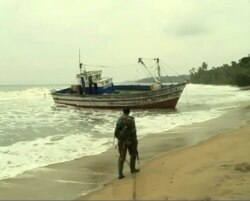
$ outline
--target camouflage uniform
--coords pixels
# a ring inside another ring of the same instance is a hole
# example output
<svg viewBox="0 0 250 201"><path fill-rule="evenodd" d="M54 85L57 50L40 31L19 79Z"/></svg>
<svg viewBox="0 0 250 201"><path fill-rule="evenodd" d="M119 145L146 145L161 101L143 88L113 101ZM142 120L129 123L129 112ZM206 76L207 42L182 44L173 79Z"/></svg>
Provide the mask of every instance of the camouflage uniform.
<svg viewBox="0 0 250 201"><path fill-rule="evenodd" d="M126 159L127 149L130 155L130 169L131 173L133 173L139 171L135 168L136 158L138 154L137 150L137 146L138 142L137 139L136 128L134 118L125 114L123 114L118 120L116 125L115 132L115 136L117 136L116 134L124 125L125 124L126 125L129 132L125 140L118 139L118 146L120 157L119 155L118 164L118 168L119 178L123 178L123 166Z"/></svg>

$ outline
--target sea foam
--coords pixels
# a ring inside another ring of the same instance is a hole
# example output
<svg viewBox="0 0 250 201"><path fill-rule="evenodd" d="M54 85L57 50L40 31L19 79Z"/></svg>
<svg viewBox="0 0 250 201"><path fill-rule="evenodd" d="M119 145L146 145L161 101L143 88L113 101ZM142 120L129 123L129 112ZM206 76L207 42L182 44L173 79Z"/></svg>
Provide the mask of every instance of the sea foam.
<svg viewBox="0 0 250 201"><path fill-rule="evenodd" d="M112 146L115 125L118 118L122 113L121 111L102 110L92 109L84 109L67 106L56 106L53 101L52 97L49 93L53 86L35 87L18 87L0 88L0 105L1 109L0 124L0 179L12 177L22 173L27 170L60 162L72 160L80 157L98 154L102 153ZM241 91L238 87L224 86L198 85L188 84L183 92L176 109L170 110L132 110L131 115L135 117L138 136L140 139L148 135L160 133L164 133L168 136L170 129L174 129L180 126L206 121L220 116L234 108L239 107L249 101L249 91Z"/></svg>

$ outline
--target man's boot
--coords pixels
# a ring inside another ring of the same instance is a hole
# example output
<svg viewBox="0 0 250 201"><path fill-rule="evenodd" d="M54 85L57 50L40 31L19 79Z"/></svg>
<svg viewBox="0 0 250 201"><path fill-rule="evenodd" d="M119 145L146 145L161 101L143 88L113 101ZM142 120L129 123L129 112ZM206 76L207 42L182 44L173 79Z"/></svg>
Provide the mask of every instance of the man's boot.
<svg viewBox="0 0 250 201"><path fill-rule="evenodd" d="M118 163L118 169L119 177L117 178L121 179L125 177L123 174L123 162L119 160Z"/></svg>
<svg viewBox="0 0 250 201"><path fill-rule="evenodd" d="M135 163L136 159L135 158L131 158L130 161L130 169L131 173L136 173L140 171L140 169L136 169L135 167Z"/></svg>

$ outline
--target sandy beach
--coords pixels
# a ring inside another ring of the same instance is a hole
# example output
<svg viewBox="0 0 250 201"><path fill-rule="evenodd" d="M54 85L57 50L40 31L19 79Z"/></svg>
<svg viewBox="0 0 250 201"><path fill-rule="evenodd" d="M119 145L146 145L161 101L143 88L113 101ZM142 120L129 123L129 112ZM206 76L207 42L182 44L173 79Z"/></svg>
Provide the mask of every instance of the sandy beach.
<svg viewBox="0 0 250 201"><path fill-rule="evenodd" d="M234 200L238 199L249 200L250 198L250 148L250 124L244 127L232 132L222 134L192 147L177 151L165 154L149 162L142 167L140 173L128 176L124 179L115 181L109 184L101 190L78 199L82 200L137 200L215 200L219 199L228 200Z"/></svg>
<svg viewBox="0 0 250 201"><path fill-rule="evenodd" d="M197 199L250 199L250 194L248 189L250 188L250 173L248 167L250 163L249 155L250 135L250 126L246 121L249 117L248 112L250 107L244 107L232 111L220 117L204 122L180 127L166 133L150 135L139 140L140 165L141 171L135 175L130 174L128 166L125 163L125 179L117 180L117 150L113 148L99 155L84 157L70 161L55 164L30 170L13 178L5 179L0 181L0 200L72 200L76 199L85 200L107 200L111 199L115 200L150 199L156 200Z"/></svg>

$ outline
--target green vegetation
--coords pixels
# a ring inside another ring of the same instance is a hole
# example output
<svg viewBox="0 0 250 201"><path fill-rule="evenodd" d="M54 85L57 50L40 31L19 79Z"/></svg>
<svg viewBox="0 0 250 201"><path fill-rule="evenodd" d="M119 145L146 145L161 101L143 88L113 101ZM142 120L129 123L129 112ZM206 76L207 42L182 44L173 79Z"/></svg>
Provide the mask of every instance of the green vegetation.
<svg viewBox="0 0 250 201"><path fill-rule="evenodd" d="M179 76L161 76L161 81L164 83L181 83L185 81L185 80L189 80L190 78L190 76L188 75L181 75ZM154 81L154 79L152 78L145 78L140 80L136 81L139 83L153 83Z"/></svg>
<svg viewBox="0 0 250 201"><path fill-rule="evenodd" d="M209 70L206 62L203 62L201 66L197 68L198 69L192 68L190 71L190 75L170 76L165 76L161 77L162 82L167 83L179 83L184 81L185 80L189 80L189 82L199 84L225 85L236 85L241 87L250 85L250 54L248 57L244 57L240 59L238 63L234 61L233 60L229 66L229 64L225 64L221 66L217 67L213 67ZM153 78L145 78L138 81L140 83L150 83L154 82Z"/></svg>
<svg viewBox="0 0 250 201"><path fill-rule="evenodd" d="M190 71L190 83L209 84L221 85L223 84L232 85L236 85L241 87L250 85L250 54L248 57L244 57L240 59L238 63L234 61L232 61L230 65L226 64L222 66L218 67L212 67L212 69L208 70L208 66L204 61L202 64L198 69L192 68Z"/></svg>

